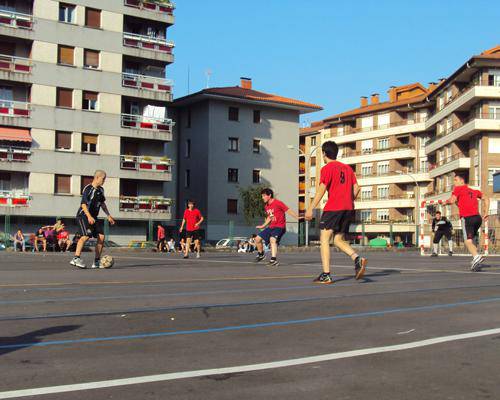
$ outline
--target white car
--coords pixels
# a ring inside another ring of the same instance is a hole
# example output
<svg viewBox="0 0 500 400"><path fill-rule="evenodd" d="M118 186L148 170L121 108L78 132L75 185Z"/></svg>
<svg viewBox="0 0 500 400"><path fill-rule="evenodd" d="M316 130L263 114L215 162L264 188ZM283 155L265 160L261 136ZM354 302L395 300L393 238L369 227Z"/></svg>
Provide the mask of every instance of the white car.
<svg viewBox="0 0 500 400"><path fill-rule="evenodd" d="M238 243L244 242L250 240L246 237L235 237L231 238L226 238L219 240L216 244L216 249L238 248Z"/></svg>

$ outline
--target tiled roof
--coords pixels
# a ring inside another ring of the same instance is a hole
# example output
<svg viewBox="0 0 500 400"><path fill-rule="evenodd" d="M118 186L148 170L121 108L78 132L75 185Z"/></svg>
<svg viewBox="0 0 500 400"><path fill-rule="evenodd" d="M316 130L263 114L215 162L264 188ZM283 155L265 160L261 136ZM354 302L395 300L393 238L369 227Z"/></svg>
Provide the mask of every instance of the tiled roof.
<svg viewBox="0 0 500 400"><path fill-rule="evenodd" d="M316 122L311 125L313 126L302 128L300 130L300 135L305 135L317 132L320 133L318 132L326 126L321 122L323 121L318 121L322 123L319 124Z"/></svg>

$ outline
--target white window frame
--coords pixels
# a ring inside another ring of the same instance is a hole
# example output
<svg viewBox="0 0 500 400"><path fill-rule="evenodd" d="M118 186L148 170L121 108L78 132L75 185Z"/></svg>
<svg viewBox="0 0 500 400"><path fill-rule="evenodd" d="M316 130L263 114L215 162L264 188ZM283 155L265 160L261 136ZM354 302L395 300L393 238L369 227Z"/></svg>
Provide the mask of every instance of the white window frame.
<svg viewBox="0 0 500 400"><path fill-rule="evenodd" d="M361 190L361 200L371 200L372 198L372 188L371 186L369 187L362 187Z"/></svg>
<svg viewBox="0 0 500 400"><path fill-rule="evenodd" d="M380 222L388 222L390 218L390 213L389 209L377 209L377 221Z"/></svg>
<svg viewBox="0 0 500 400"><path fill-rule="evenodd" d="M390 139L388 138L380 138L382 139L378 139L378 149L382 150L389 149L390 145Z"/></svg>
<svg viewBox="0 0 500 400"><path fill-rule="evenodd" d="M377 163L377 174L380 175L385 175L389 173L390 167L390 161L385 161Z"/></svg>
<svg viewBox="0 0 500 400"><path fill-rule="evenodd" d="M493 176L496 172L500 172L500 167L495 167L493 168L488 168L488 178L487 182L488 186L492 186L493 184Z"/></svg>
<svg viewBox="0 0 500 400"><path fill-rule="evenodd" d="M377 127L381 128L382 127L389 127L390 125L390 113L386 113L384 114L379 114L377 117Z"/></svg>
<svg viewBox="0 0 500 400"><path fill-rule="evenodd" d="M387 199L389 198L389 194L390 186L388 185L382 185L377 187L377 198L380 199Z"/></svg>
<svg viewBox="0 0 500 400"><path fill-rule="evenodd" d="M372 210L361 210L360 213L361 222L368 222L368 223L372 222Z"/></svg>
<svg viewBox="0 0 500 400"><path fill-rule="evenodd" d="M373 174L373 163L368 163L370 164L362 164L361 167L361 175L364 176L368 176Z"/></svg>
<svg viewBox="0 0 500 400"><path fill-rule="evenodd" d="M371 139L369 140L363 140L361 146L362 150L362 154L371 154L373 151L373 140Z"/></svg>

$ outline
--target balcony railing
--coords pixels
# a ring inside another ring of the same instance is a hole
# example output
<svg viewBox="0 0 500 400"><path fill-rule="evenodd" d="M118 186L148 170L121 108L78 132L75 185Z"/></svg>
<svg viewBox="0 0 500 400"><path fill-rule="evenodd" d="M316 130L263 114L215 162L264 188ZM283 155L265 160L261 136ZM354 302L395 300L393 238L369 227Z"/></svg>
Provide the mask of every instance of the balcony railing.
<svg viewBox="0 0 500 400"><path fill-rule="evenodd" d="M125 32L123 35L123 44L124 46L137 48L155 51L169 54L172 53L172 48L174 47L174 43L163 38L153 37L145 35L140 35L132 33Z"/></svg>
<svg viewBox="0 0 500 400"><path fill-rule="evenodd" d="M13 117L30 117L30 103L7 100L0 99L0 117L4 116Z"/></svg>
<svg viewBox="0 0 500 400"><path fill-rule="evenodd" d="M429 118L426 117L419 117L413 120L407 120L381 125L372 126L368 127L362 127L356 128L348 126L344 126L342 136L356 133L367 132L378 130L388 129L391 128L404 126L411 125L424 122Z"/></svg>
<svg viewBox="0 0 500 400"><path fill-rule="evenodd" d="M128 196L120 196L119 203L119 207L121 211L136 212L147 212L166 213L170 213L171 199L161 197L147 196L132 197Z"/></svg>
<svg viewBox="0 0 500 400"><path fill-rule="evenodd" d="M357 220L351 223L352 224L356 225L369 224L388 225L395 224L413 224L414 222L413 218L411 217L404 218L397 220L390 220L392 219L384 220L378 220L374 215L374 217L361 220Z"/></svg>
<svg viewBox="0 0 500 400"><path fill-rule="evenodd" d="M29 194L25 191L11 190L0 190L0 206L21 207L25 206L29 206L29 203L31 198Z"/></svg>
<svg viewBox="0 0 500 400"><path fill-rule="evenodd" d="M4 146L0 143L0 161L17 162L28 162L31 154L31 150L26 147Z"/></svg>
<svg viewBox="0 0 500 400"><path fill-rule="evenodd" d="M27 58L18 57L7 55L0 54L0 70L3 70L11 72L30 73L32 68L32 60Z"/></svg>
<svg viewBox="0 0 500 400"><path fill-rule="evenodd" d="M453 155L438 161L434 164L430 164L429 167L429 171L431 171L434 169L449 163L456 160L463 158L468 158L468 156L467 156L462 153L457 153Z"/></svg>
<svg viewBox="0 0 500 400"><path fill-rule="evenodd" d="M32 29L33 23L33 16L28 14L19 13L5 10L0 10L0 26L8 26L13 28L28 29Z"/></svg>
<svg viewBox="0 0 500 400"><path fill-rule="evenodd" d="M138 156L126 155L120 155L120 168L126 170L131 170L152 172L165 173L171 174L171 167L173 163L171 159L160 157Z"/></svg>
<svg viewBox="0 0 500 400"><path fill-rule="evenodd" d="M172 91L173 81L167 79L159 78L136 74L130 73L122 73L122 85L125 87L148 90L159 92L164 92L169 93Z"/></svg>
<svg viewBox="0 0 500 400"><path fill-rule="evenodd" d="M415 199L415 197L414 193L406 193L408 194L400 195L389 195L383 196L373 195L369 197L365 197L361 196L355 201L359 202L368 202L372 201L391 200L402 200Z"/></svg>
<svg viewBox="0 0 500 400"><path fill-rule="evenodd" d="M157 2L153 1L135 0L124 0L124 5L127 6L137 8L142 10L146 10L161 13L165 13L169 15L173 15L173 10L175 9L175 5L173 2L165 1L162 2L158 1Z"/></svg>
<svg viewBox="0 0 500 400"><path fill-rule="evenodd" d="M148 131L169 132L171 133L173 124L174 124L171 119L163 118L148 117L139 115L125 114L121 114L121 123L122 127L126 128L144 130Z"/></svg>
<svg viewBox="0 0 500 400"><path fill-rule="evenodd" d="M423 173L428 172L428 169L424 168L416 169L406 167L402 167L402 170L406 172L404 173L398 173L394 171L389 171L385 172L379 171L373 172L369 174L365 174L361 173L359 176L359 178L383 177L388 176L407 176L407 174L412 174Z"/></svg>
<svg viewBox="0 0 500 400"><path fill-rule="evenodd" d="M344 154L342 154L342 158L353 157L355 156L368 155L380 153L400 151L409 150L414 150L415 146L408 145L406 146L399 146L386 148L372 149L367 149L359 151L351 151L353 150L346 152L344 150ZM393 157L397 159L397 156Z"/></svg>
<svg viewBox="0 0 500 400"><path fill-rule="evenodd" d="M434 191L428 192L424 194L424 198L427 198L444 194L450 194L450 196L454 188L454 185L447 185L442 188L438 189ZM474 180L470 180L472 181L469 181L468 185L472 187L477 187L479 186L479 182Z"/></svg>

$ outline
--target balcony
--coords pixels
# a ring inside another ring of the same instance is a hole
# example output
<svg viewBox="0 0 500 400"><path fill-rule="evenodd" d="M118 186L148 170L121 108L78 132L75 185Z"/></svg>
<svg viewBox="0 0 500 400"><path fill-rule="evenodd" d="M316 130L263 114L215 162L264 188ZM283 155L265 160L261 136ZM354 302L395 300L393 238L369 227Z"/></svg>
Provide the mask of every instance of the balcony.
<svg viewBox="0 0 500 400"><path fill-rule="evenodd" d="M141 35L132 33L124 32L123 35L123 45L127 47L131 47L163 53L171 54L174 44L172 41L169 41L164 38L147 36L148 35Z"/></svg>
<svg viewBox="0 0 500 400"><path fill-rule="evenodd" d="M4 100L0 99L0 117L24 117L26 118L30 116L31 107L30 103L8 100Z"/></svg>
<svg viewBox="0 0 500 400"><path fill-rule="evenodd" d="M429 167L430 172L429 174L431 178L446 174L453 171L463 169L469 169L471 166L471 159L468 157L466 157L462 154L456 154L444 159L433 165Z"/></svg>
<svg viewBox="0 0 500 400"><path fill-rule="evenodd" d="M0 71L7 71L13 73L20 73L27 74L31 73L32 67L32 60L27 58L18 57L7 55L0 54Z"/></svg>
<svg viewBox="0 0 500 400"><path fill-rule="evenodd" d="M172 128L174 123L171 119L163 118L148 117L139 115L127 114L121 114L121 126L124 128L134 129L148 131L160 132L165 134L165 140L172 140Z"/></svg>
<svg viewBox="0 0 500 400"><path fill-rule="evenodd" d="M171 207L172 201L169 199L157 196L142 196L136 197L124 196L120 196L119 203L119 207L120 211L129 212L139 212L154 213L171 214Z"/></svg>
<svg viewBox="0 0 500 400"><path fill-rule="evenodd" d="M32 15L3 10L0 10L0 26L5 26L13 28L24 29L31 30L33 25L33 17Z"/></svg>
<svg viewBox="0 0 500 400"><path fill-rule="evenodd" d="M414 208L416 204L415 197L414 193L406 193L408 194L401 195L373 196L367 198L363 198L355 201L355 206L356 210L361 209L384 208Z"/></svg>
<svg viewBox="0 0 500 400"><path fill-rule="evenodd" d="M124 170L130 170L159 173L168 175L169 180L171 180L172 174L172 169L173 161L165 157L134 156L132 155L120 155L120 168Z"/></svg>
<svg viewBox="0 0 500 400"><path fill-rule="evenodd" d="M29 147L24 147L6 146L0 143L0 162L4 161L9 162L29 162L29 156L31 155L31 151Z"/></svg>
<svg viewBox="0 0 500 400"><path fill-rule="evenodd" d="M172 90L173 82L172 80L142 75L129 73L122 73L122 86L142 90L155 91L153 92L166 93L171 94Z"/></svg>
<svg viewBox="0 0 500 400"><path fill-rule="evenodd" d="M17 207L25 207L29 206L30 201L31 197L26 191L12 190L0 190L0 206Z"/></svg>
<svg viewBox="0 0 500 400"><path fill-rule="evenodd" d="M349 151L342 155L342 157L338 159L346 164L354 164L368 162L373 162L392 159L411 159L416 157L415 146L399 146L395 147L382 149L373 149L361 151Z"/></svg>
<svg viewBox="0 0 500 400"><path fill-rule="evenodd" d="M385 173L374 173L367 175L362 175L358 176L358 183L360 186L379 185L383 184L400 183L414 183L414 180L421 181L432 181L426 169L421 169L417 171L409 170L408 173L400 174L392 171ZM403 168L404 171L407 168Z"/></svg>
<svg viewBox="0 0 500 400"><path fill-rule="evenodd" d="M173 11L175 8L175 3L167 1L163 2L148 1L140 0L124 0L124 5L127 6L139 9L144 10L160 13L164 13L169 15L173 15Z"/></svg>

